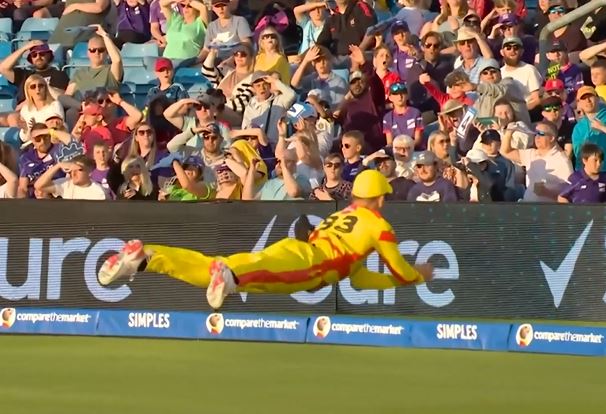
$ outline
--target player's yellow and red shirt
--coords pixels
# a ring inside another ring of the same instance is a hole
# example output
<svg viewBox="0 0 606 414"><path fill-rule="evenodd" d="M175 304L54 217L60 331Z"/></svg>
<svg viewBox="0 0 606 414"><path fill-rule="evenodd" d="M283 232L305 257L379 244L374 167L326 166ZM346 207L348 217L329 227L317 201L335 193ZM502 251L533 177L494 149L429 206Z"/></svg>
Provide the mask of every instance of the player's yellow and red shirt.
<svg viewBox="0 0 606 414"><path fill-rule="evenodd" d="M391 225L376 211L356 205L352 205L329 216L319 224L310 236L308 241L324 251L327 256L334 260L340 277L344 278L351 274L364 265L365 258L374 251L378 253L394 277L404 284L423 282L423 276L404 260L397 248L397 240Z"/></svg>

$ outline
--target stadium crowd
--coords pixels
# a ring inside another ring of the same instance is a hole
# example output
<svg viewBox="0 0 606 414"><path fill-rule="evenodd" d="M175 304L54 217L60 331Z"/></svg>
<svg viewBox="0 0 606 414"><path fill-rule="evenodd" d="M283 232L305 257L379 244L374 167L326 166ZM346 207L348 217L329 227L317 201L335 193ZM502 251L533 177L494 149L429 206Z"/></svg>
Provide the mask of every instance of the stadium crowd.
<svg viewBox="0 0 606 414"><path fill-rule="evenodd" d="M11 108L0 115L4 141L0 146L0 198L31 198L175 200L285 200L295 199L338 200L350 198L352 179L363 169L377 169L391 181L394 200L446 202L535 201L581 203L606 201L606 168L603 164L606 141L606 8L558 29L550 36L545 65L540 65L538 38L542 28L580 5L574 0L539 0L535 10L521 0L398 0L277 1L191 0L1 0L0 16L11 19L11 30L1 42L9 48L0 61L0 91L10 92ZM46 32L34 25L52 24Z"/></svg>

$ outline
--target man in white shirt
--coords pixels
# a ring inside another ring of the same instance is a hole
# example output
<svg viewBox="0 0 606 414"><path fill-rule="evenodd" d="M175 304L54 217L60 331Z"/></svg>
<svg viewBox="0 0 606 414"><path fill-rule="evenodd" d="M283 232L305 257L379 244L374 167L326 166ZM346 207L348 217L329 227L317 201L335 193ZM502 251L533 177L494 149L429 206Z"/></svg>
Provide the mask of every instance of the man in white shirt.
<svg viewBox="0 0 606 414"><path fill-rule="evenodd" d="M506 158L526 168L526 181L527 187L523 200L535 202L555 202L559 194L565 189L568 179L573 171L571 161L557 143L557 128L551 121L542 121L537 124L534 142L536 148L526 149L512 149L511 140L514 130L508 128L502 138L500 153Z"/></svg>
<svg viewBox="0 0 606 414"><path fill-rule="evenodd" d="M501 69L501 79L512 78L521 89L529 110L533 109L540 104L540 88L542 84L542 79L540 73L534 66L522 61L523 49L523 44L520 38L516 37L508 37L503 40L501 51L503 57L504 65Z"/></svg>
<svg viewBox="0 0 606 414"><path fill-rule="evenodd" d="M90 175L94 168L93 162L83 155L74 158L69 162L61 162L56 164L45 172L35 183L35 189L44 193L53 195L64 199L79 200L105 200L109 198L104 188L99 184L92 181ZM68 173L68 176L54 181L51 179L62 169Z"/></svg>

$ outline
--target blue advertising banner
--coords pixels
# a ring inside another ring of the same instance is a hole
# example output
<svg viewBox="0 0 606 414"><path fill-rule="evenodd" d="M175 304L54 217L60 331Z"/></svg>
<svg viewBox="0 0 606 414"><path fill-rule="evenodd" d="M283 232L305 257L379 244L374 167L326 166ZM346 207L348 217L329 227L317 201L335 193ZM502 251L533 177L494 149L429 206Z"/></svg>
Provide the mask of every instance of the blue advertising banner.
<svg viewBox="0 0 606 414"><path fill-rule="evenodd" d="M550 353L580 355L603 356L606 352L605 343L604 339L606 335L606 328L556 325L549 325L524 323L512 325L509 340L509 351L526 352Z"/></svg>
<svg viewBox="0 0 606 414"><path fill-rule="evenodd" d="M28 308L4 308L0 310L0 333L54 334L67 335L95 335L98 316L98 311L94 310L76 309L68 309Z"/></svg>
<svg viewBox="0 0 606 414"><path fill-rule="evenodd" d="M399 319L365 318L333 315L331 316L318 316L309 318L309 325L307 331L307 342L314 343L344 344L355 345L386 346L393 346L406 347L410 346L410 322Z"/></svg>
<svg viewBox="0 0 606 414"><path fill-rule="evenodd" d="M482 350L506 351L508 347L508 338L511 326L510 324L495 324L460 322L442 322L438 321L426 322L418 322L414 321L411 327L411 346L425 348L477 349Z"/></svg>
<svg viewBox="0 0 606 414"><path fill-rule="evenodd" d="M196 339L201 336L204 322L203 314L191 312L160 312L138 311L119 311L103 310L99 312L99 322L97 330L97 335L108 336L123 336L177 338Z"/></svg>
<svg viewBox="0 0 606 414"><path fill-rule="evenodd" d="M203 339L237 340L250 341L269 341L290 342L305 343L305 337L308 317L285 316L265 314L233 313L224 314L220 313L205 314L205 322L201 337Z"/></svg>

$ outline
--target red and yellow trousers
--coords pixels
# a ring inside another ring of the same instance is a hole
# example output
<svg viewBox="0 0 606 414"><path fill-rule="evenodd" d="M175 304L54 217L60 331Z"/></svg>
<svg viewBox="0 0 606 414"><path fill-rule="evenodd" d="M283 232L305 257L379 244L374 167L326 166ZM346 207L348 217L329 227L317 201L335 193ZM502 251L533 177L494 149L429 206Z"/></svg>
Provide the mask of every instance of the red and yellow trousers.
<svg viewBox="0 0 606 414"><path fill-rule="evenodd" d="M355 258L342 255L336 258L330 256L333 247L321 241L312 244L294 239L284 239L261 251L252 253L240 253L225 257L217 257L207 256L197 251L160 245L145 245L145 250L149 257L145 271L164 274L201 288L207 288L210 281L209 267L214 259L222 259L238 279L238 291L256 293L279 293L286 294L317 289L329 284L335 284L342 278L341 274L344 267L356 269L349 276L353 287L357 289L388 289L402 284L390 275L370 271L363 266L350 267Z"/></svg>

